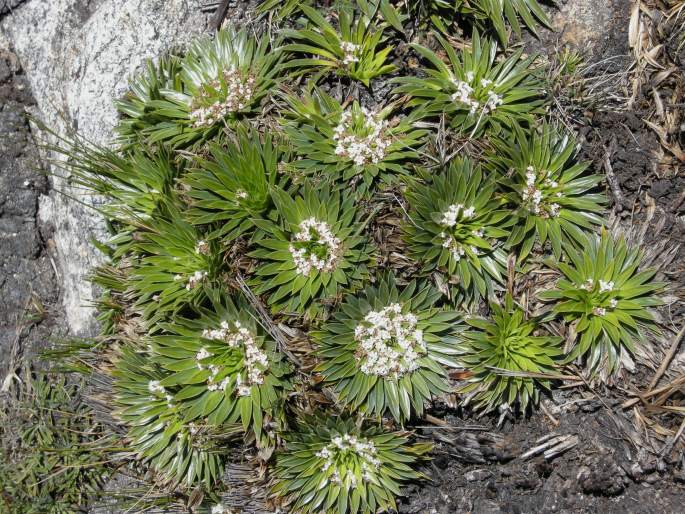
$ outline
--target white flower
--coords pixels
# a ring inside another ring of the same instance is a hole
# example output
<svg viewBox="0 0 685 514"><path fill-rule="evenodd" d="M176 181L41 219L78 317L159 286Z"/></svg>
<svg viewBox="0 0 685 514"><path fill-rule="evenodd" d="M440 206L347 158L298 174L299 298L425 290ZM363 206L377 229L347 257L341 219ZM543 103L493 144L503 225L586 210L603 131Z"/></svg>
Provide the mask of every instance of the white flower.
<svg viewBox="0 0 685 514"><path fill-rule="evenodd" d="M387 376L397 377L415 370L419 367L418 361L426 351L426 347L421 329L417 329L417 317L411 313L403 314L401 306L396 302L378 311L370 311L355 329L355 340L359 343L355 355L363 373L368 375Z"/></svg>
<svg viewBox="0 0 685 514"><path fill-rule="evenodd" d="M563 196L561 192L553 192L549 190L558 187L558 183L549 178L550 172L538 173L533 166L529 166L526 170L526 186L522 192L522 198L523 202L528 203L528 207L531 212L544 218L554 217L558 217L562 206L548 200L553 196L560 199ZM540 175L547 177L539 188L536 184L537 180Z"/></svg>
<svg viewBox="0 0 685 514"><path fill-rule="evenodd" d="M606 309L602 307L595 307L593 310L593 314L599 316L604 316L606 313Z"/></svg>
<svg viewBox="0 0 685 514"><path fill-rule="evenodd" d="M354 129L354 122L352 112L348 110L342 113L339 123L334 129L333 140L337 142L335 154L353 161L355 165L363 166L372 163L378 163L385 157L387 149L391 143L390 139L385 135L387 124L386 120L379 119L377 114L362 107L362 129Z"/></svg>
<svg viewBox="0 0 685 514"><path fill-rule="evenodd" d="M363 471L363 480L371 480L381 465L380 459L376 458L377 450L373 443L365 439L358 439L347 434L333 438L330 443L314 455L324 461L321 465L321 478L320 487L328 483L327 473L329 469L333 468L330 478L330 482L339 485L344 485L346 489L357 487L357 480L355 475L349 468L343 478L336 466L338 461L349 462L349 458L354 455L360 463Z"/></svg>
<svg viewBox="0 0 685 514"><path fill-rule="evenodd" d="M613 297L610 301L610 306L613 310L614 309L618 306L618 300L614 298Z"/></svg>
<svg viewBox="0 0 685 514"><path fill-rule="evenodd" d="M456 92L452 94L451 98L453 101L465 104L469 109L471 115L475 114L481 108L481 104L474 96L475 90L473 86L475 75L473 71L467 72L465 81L453 79L452 82L456 89ZM486 115L497 109L503 102L503 98L492 89L493 85L493 81L489 79L481 78L480 83L480 87L487 91L487 97L482 107L482 114Z"/></svg>
<svg viewBox="0 0 685 514"><path fill-rule="evenodd" d="M592 278L588 278L584 284L580 286L582 288L588 291L592 291L594 288L594 281Z"/></svg>
<svg viewBox="0 0 685 514"><path fill-rule="evenodd" d="M148 382L148 390L152 393L159 393L164 394L166 391L164 387L160 385L160 382L156 380L152 380Z"/></svg>
<svg viewBox="0 0 685 514"><path fill-rule="evenodd" d="M207 350L205 347L202 347L198 353L197 351L195 358L197 362L197 367L200 369L204 369L204 368L200 361L201 361L211 356L211 355ZM203 337L207 337L203 333Z"/></svg>
<svg viewBox="0 0 685 514"><path fill-rule="evenodd" d="M456 88L456 92L452 94L452 99L453 101L465 104L470 110L470 114L474 114L479 108L480 104L472 95L474 91L473 87L467 82L454 79L453 83ZM473 80L473 73L470 71L467 75L467 79L469 82Z"/></svg>
<svg viewBox="0 0 685 514"><path fill-rule="evenodd" d="M238 189L240 190L236 191L235 196L240 199L245 199L248 197L248 193L243 189Z"/></svg>
<svg viewBox="0 0 685 514"><path fill-rule="evenodd" d="M473 206L466 208L461 204L453 204L448 207L448 210L443 213L441 221L441 224L450 227L454 227L456 224L459 217L459 213L461 213L461 218L465 219L474 217L475 213L475 209Z"/></svg>
<svg viewBox="0 0 685 514"><path fill-rule="evenodd" d="M185 288L189 291L193 289L199 285L206 276L207 278L208 272L206 271L195 271L188 279ZM180 276L178 274L175 278Z"/></svg>
<svg viewBox="0 0 685 514"><path fill-rule="evenodd" d="M343 41L339 44L344 53L343 64L348 65L355 62L359 62L359 56L361 52L361 46L347 41Z"/></svg>
<svg viewBox="0 0 685 514"><path fill-rule="evenodd" d="M226 96L223 101L216 101L210 105L206 105L210 95L209 90L221 91L222 85L220 80L211 81L207 87L202 87L199 95L191 103L190 119L194 127L211 126L228 115L243 109L251 102L254 92L255 79L252 75L246 74L234 68L223 70L223 78L226 88Z"/></svg>
<svg viewBox="0 0 685 514"><path fill-rule="evenodd" d="M488 91L488 95L484 110L486 114L495 110L498 106L502 105L503 101L502 97L494 92L493 90Z"/></svg>
<svg viewBox="0 0 685 514"><path fill-rule="evenodd" d="M173 408L174 406L173 399L173 395L169 394L166 390L164 386L161 386L159 381L155 380L148 381L148 390L156 396L160 395L164 396L167 403L168 408Z"/></svg>
<svg viewBox="0 0 685 514"><path fill-rule="evenodd" d="M599 293L609 292L613 290L614 286L614 282L612 281L607 282L602 280L599 280Z"/></svg>
<svg viewBox="0 0 685 514"><path fill-rule="evenodd" d="M204 329L201 337L225 342L230 348L242 348L244 352L244 379L242 373L237 375L235 387L238 396L250 396L252 385L261 385L264 381L264 373L269 367L268 356L258 346L253 333L246 328L238 321L233 322L233 330L227 321L222 321L219 329ZM228 377L217 383L216 378L220 371L218 367L211 365L209 367L211 374L207 382L209 391L224 390L230 381ZM196 361L211 355L203 347L196 355ZM198 367L203 368L198 361Z"/></svg>
<svg viewBox="0 0 685 514"><path fill-rule="evenodd" d="M298 274L308 276L313 270L330 272L335 270L342 252L342 243L333 233L328 223L316 219L312 217L301 222L299 226L300 230L295 234L289 247L290 252ZM312 243L312 242L325 247L325 257L321 258L311 251L306 248L297 248L294 243Z"/></svg>

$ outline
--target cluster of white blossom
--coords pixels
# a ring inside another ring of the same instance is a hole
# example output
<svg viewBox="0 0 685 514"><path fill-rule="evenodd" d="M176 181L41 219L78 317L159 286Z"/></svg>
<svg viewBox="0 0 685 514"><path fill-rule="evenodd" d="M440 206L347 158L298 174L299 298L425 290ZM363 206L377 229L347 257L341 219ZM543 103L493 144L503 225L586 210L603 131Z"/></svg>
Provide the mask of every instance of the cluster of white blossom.
<svg viewBox="0 0 685 514"><path fill-rule="evenodd" d="M465 104L469 109L471 115L475 114L481 108L481 104L474 96L475 91L473 86L474 76L473 70L466 73L466 81L453 79L453 83L456 88L456 92L452 94L451 100ZM488 87L486 100L482 107L482 111L483 115L487 115L497 109L503 102L503 98L494 91L491 87L493 83L492 80L484 78L480 80L480 87L486 89Z"/></svg>
<svg viewBox="0 0 685 514"><path fill-rule="evenodd" d="M448 210L444 212L440 223L448 227L454 227L459 219L465 219L472 218L475 214L475 209L473 206L466 208L461 204L453 204L448 207ZM458 215L461 213L461 216Z"/></svg>
<svg viewBox="0 0 685 514"><path fill-rule="evenodd" d="M235 196L239 199L244 199L248 198L248 193L244 189L240 189L236 191Z"/></svg>
<svg viewBox="0 0 685 514"><path fill-rule="evenodd" d="M442 246L450 251L451 255L457 262L461 260L466 254L465 246L454 238L454 237L441 231L440 235L443 239ZM480 255L480 251L477 247L473 245L468 245L471 252L477 256Z"/></svg>
<svg viewBox="0 0 685 514"><path fill-rule="evenodd" d="M599 291L600 293L611 292L614 288L614 282L612 281L607 282L603 280L599 280Z"/></svg>
<svg viewBox="0 0 685 514"><path fill-rule="evenodd" d="M343 61L342 61L344 65L348 65L352 63L359 62L359 59L361 51L361 46L351 42L343 41L340 44L342 50L344 54Z"/></svg>
<svg viewBox="0 0 685 514"><path fill-rule="evenodd" d="M377 456L377 449L371 441L344 434L343 436L337 436L332 439L331 442L314 455L324 460L321 470L324 474L332 467L336 468L336 465L339 460L347 461L352 453L361 462L362 474L362 478L367 481L372 479L374 471L378 469L381 465L381 461ZM357 483L356 477L352 471L348 469L347 473L342 478L337 468L334 470L330 477L330 482L339 485L345 485L348 490L351 487L356 487ZM327 485L328 479L324 478L322 487Z"/></svg>
<svg viewBox="0 0 685 514"><path fill-rule="evenodd" d="M403 314L401 304L393 303L379 311L370 311L355 329L354 337L358 344L355 356L360 364L360 370L367 375L388 376L398 377L418 369L421 355L427 353L422 330L417 329L417 317L411 313Z"/></svg>
<svg viewBox="0 0 685 514"><path fill-rule="evenodd" d="M342 251L342 243L333 233L328 223L320 221L313 217L311 217L301 222L299 226L300 230L294 234L293 239L289 247L290 252L297 271L300 275L308 276L313 270L330 272L335 270ZM297 248L295 243L314 243L325 247L325 259L318 256L306 246Z"/></svg>
<svg viewBox="0 0 685 514"><path fill-rule="evenodd" d="M160 385L160 382L156 380L152 380L148 382L148 388L149 392L155 395L163 395L167 403L168 408L174 407L173 399L173 395L169 394L166 390L164 386Z"/></svg>
<svg viewBox="0 0 685 514"><path fill-rule="evenodd" d="M196 271L188 277L187 282L185 288L189 291L193 289L199 285L208 274L208 271ZM174 280L179 281L183 281L184 279L183 275L178 274L174 276Z"/></svg>
<svg viewBox="0 0 685 514"><path fill-rule="evenodd" d="M264 373L269 364L267 355L258 346L253 334L238 321L233 322L234 328L232 329L227 321L222 321L219 329L204 329L201 337L226 342L230 348L243 348L244 352L245 379L240 372L236 378L236 391L239 396L249 396L251 387L255 385L261 385L264 381ZM224 389L229 381L228 377L218 384L213 383L219 369L215 366L209 364L211 375L208 380L208 390L215 390ZM196 355L197 364L200 369L204 369L200 361L210 356L209 352L203 347Z"/></svg>
<svg viewBox="0 0 685 514"><path fill-rule="evenodd" d="M441 224L449 229L456 226L458 221L475 217L475 209L473 206L466 208L461 204L451 204L448 208L442 215ZM461 242L457 241L455 237L445 232L441 232L440 236L443 240L442 246L448 249L457 262L466 254L464 246ZM473 234L481 238L484 232L482 228L473 231ZM477 247L470 245L469 248L475 255L481 254Z"/></svg>
<svg viewBox="0 0 685 514"><path fill-rule="evenodd" d="M210 375L207 380L207 389L210 391L215 391L224 390L228 385L231 377L227 376L222 380L217 383L217 377L222 370L222 367L212 363L206 365L201 362L213 355L203 346L195 355L196 365L200 370L207 369L210 371Z"/></svg>
<svg viewBox="0 0 685 514"><path fill-rule="evenodd" d="M237 69L233 68L223 71L223 83L218 79L211 81L207 86L203 87L199 95L192 101L190 117L194 127L210 126L230 114L241 110L250 104L254 93L255 79L253 75L244 73ZM207 106L207 102L225 87L226 95L223 101L218 100Z"/></svg>
<svg viewBox="0 0 685 514"><path fill-rule="evenodd" d="M609 281L599 280L599 294L613 291L615 285L613 281ZM589 292L594 291L595 283L592 278L589 278L583 283L579 287ZM606 314L606 307L595 306L592 311L594 315L603 316ZM609 298L609 308L614 309L618 306L618 300L615 298Z"/></svg>
<svg viewBox="0 0 685 514"><path fill-rule="evenodd" d="M561 208L559 204L553 202L549 203L549 198L553 197L562 198L562 193L558 191L554 193L544 190L549 189L554 189L558 187L558 183L550 178L551 172L544 173L545 177L542 183L543 189L537 188L538 173L533 166L528 166L526 173L526 187L523 191L522 196L522 200L531 204L530 208L531 212L544 218L557 217Z"/></svg>
<svg viewBox="0 0 685 514"><path fill-rule="evenodd" d="M362 107L362 119L358 120L354 118L351 110L343 111L339 123L334 129L333 140L337 143L335 154L351 160L357 165L361 166L371 163L377 163L385 157L387 149L391 143L390 139L386 136L387 121L380 119L376 113ZM363 123L363 128L355 130L356 121ZM366 135L358 135L359 132Z"/></svg>

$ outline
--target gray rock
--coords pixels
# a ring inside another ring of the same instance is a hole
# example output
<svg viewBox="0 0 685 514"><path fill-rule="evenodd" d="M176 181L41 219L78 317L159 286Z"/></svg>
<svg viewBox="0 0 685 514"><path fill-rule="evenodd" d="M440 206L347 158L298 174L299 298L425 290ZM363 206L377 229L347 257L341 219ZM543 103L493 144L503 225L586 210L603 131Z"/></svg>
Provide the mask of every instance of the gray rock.
<svg viewBox="0 0 685 514"><path fill-rule="evenodd" d="M153 58L172 47L181 47L207 27L207 15L201 11L202 0L29 0L14 9L0 20L0 28L18 56L36 101L35 116L58 133L63 134L74 128L93 142L104 143L109 142L118 116L111 100L123 94L131 77L135 75L147 58ZM91 243L92 238L103 239L106 235L101 221L92 207L101 201L67 185L58 167L53 166L52 192L40 198L40 217L54 226L54 239L68 325L74 335L92 335L96 330L90 304L97 294L87 280L88 272L102 260Z"/></svg>

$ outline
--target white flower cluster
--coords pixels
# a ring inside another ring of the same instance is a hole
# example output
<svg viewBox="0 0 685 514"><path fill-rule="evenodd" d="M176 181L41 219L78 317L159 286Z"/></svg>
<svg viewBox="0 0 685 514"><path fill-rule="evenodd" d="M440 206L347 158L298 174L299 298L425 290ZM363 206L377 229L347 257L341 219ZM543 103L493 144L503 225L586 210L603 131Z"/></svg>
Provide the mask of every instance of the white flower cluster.
<svg viewBox="0 0 685 514"><path fill-rule="evenodd" d="M451 255L457 262L461 260L466 254L465 248L463 244L457 241L454 237L447 234L441 231L441 237L443 237L443 242L442 246L450 251ZM476 246L470 245L469 247L472 253L476 255L476 256L480 255L480 250Z"/></svg>
<svg viewBox="0 0 685 514"><path fill-rule="evenodd" d="M300 230L293 236L293 240L289 246L289 250L293 259L297 272L302 275L307 276L314 270L330 272L335 270L340 256L342 252L342 243L333 233L328 223L320 221L313 217L311 217L301 222L299 226ZM316 254L306 247L297 248L294 243L313 243L325 246L326 249L325 258L320 258Z"/></svg>
<svg viewBox="0 0 685 514"><path fill-rule="evenodd" d="M615 285L613 281L609 281L599 280L599 294L613 291ZM581 285L579 287L589 292L593 292L595 285L594 279L589 278ZM593 314L599 316L604 316L607 312L605 307L597 306L593 308ZM609 298L609 308L613 310L618 306L618 300L615 298Z"/></svg>
<svg viewBox="0 0 685 514"><path fill-rule="evenodd" d="M314 455L325 460L321 469L324 474L332 467L336 468L337 461L342 460L347 461L350 455L353 454L361 461L361 467L363 472L362 477L365 481L371 480L373 476L373 472L381 467L381 462L377 456L377 449L371 441L344 434L343 436L337 436L332 439L330 443ZM347 489L357 486L356 475L349 469L343 478L335 468L330 478L331 482L338 485L345 485ZM328 484L328 479L324 477L322 487Z"/></svg>
<svg viewBox="0 0 685 514"><path fill-rule="evenodd" d="M444 225L448 227L454 227L456 224L458 219L465 219L472 218L475 214L475 208L472 206L468 208L464 208L463 204L453 204L448 207L448 210L444 212L441 222ZM461 212L461 217L458 216Z"/></svg>
<svg viewBox="0 0 685 514"><path fill-rule="evenodd" d="M459 220L468 219L475 217L475 209L473 206L466 208L461 204L451 204L448 208L442 215L441 224L446 227L451 228L455 226ZM464 245L455 239L456 238L442 231L439 236L443 238L443 247L448 249L457 262L465 255ZM484 232L482 228L472 232L475 236L482 237ZM471 245L470 250L476 255L481 254L476 246Z"/></svg>
<svg viewBox="0 0 685 514"><path fill-rule="evenodd" d="M173 400L173 396L167 392L164 386L161 386L159 381L155 380L148 381L148 388L149 392L155 395L163 395L167 403L167 408L173 408L174 406Z"/></svg>
<svg viewBox="0 0 685 514"><path fill-rule="evenodd" d="M261 385L264 381L264 372L268 367L269 363L267 355L258 347L253 334L238 321L233 322L234 329L231 329L228 321L222 321L219 329L205 329L202 333L202 337L215 340L220 340L228 344L232 348L243 348L246 376L243 380L242 374L238 374L236 381L236 391L239 396L249 396L251 387L255 385ZM211 363L208 367L211 373L208 382L208 389L212 391L225 389L229 381L228 377L218 384L213 382L219 372L219 368ZM211 355L204 347L196 355L197 367L204 369L201 361Z"/></svg>
<svg viewBox="0 0 685 514"><path fill-rule="evenodd" d="M385 134L387 122L379 118L377 114L367 109L362 106L363 121L363 130L354 131L353 113L349 110L342 112L339 123L334 129L333 139L337 142L335 154L351 160L357 165L361 166L371 163L377 163L385 157L387 149L392 142ZM362 136L355 132L367 134Z"/></svg>
<svg viewBox="0 0 685 514"><path fill-rule="evenodd" d="M473 70L466 73L466 81L453 79L453 83L457 90L451 97L453 101L465 104L469 109L471 115L475 114L481 108L481 104L473 95L475 91L473 86L474 76ZM490 88L487 92L487 98L482 107L482 114L486 115L496 110L498 106L502 105L503 101L502 97L491 88L493 83L491 80L484 78L480 80L480 87L485 89Z"/></svg>
<svg viewBox="0 0 685 514"><path fill-rule="evenodd" d="M185 288L189 291L193 289L199 285L208 274L208 271L196 271L188 277L187 282ZM184 278L181 274L175 275L174 280L178 281L182 281Z"/></svg>
<svg viewBox="0 0 685 514"><path fill-rule="evenodd" d="M361 51L361 46L347 41L343 41L339 44L344 53L343 64L348 65L352 63L359 62L359 58Z"/></svg>
<svg viewBox="0 0 685 514"><path fill-rule="evenodd" d="M223 71L223 80L226 90L226 96L223 102L217 101L205 107L206 102L214 95L214 91L222 91L222 82L217 79L209 83L207 87L203 87L198 97L193 101L190 117L194 127L211 126L231 113L244 109L250 102L254 93L255 77L250 74L245 74L234 67Z"/></svg>
<svg viewBox="0 0 685 514"><path fill-rule="evenodd" d="M415 370L419 367L418 361L421 355L427 352L422 330L417 329L417 317L411 313L403 314L401 304L393 303L379 311L372 311L367 314L364 319L355 329L354 339L359 343L355 355L360 365L360 370L367 375L375 375L383 377L390 376L397 377Z"/></svg>
<svg viewBox="0 0 685 514"><path fill-rule="evenodd" d="M526 187L522 194L522 200L531 204L530 211L544 218L557 217L561 208L559 204L553 202L551 203L547 200L553 196L551 191L544 191L547 189L554 189L558 187L558 183L551 179L551 172L544 173L545 177L542 184L545 188L541 189L537 187L538 173L531 165L526 169ZM562 197L562 193L558 191L553 195L558 198Z"/></svg>
<svg viewBox="0 0 685 514"><path fill-rule="evenodd" d="M599 280L599 292L602 293L606 292L610 292L613 290L614 286L614 282L612 281L607 282L602 280Z"/></svg>

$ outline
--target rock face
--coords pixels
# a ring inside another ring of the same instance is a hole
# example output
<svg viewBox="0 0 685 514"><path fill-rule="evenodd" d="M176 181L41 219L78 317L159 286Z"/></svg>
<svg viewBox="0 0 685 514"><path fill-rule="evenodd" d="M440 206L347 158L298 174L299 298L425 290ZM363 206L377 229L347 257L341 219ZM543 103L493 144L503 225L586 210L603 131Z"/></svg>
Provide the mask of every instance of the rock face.
<svg viewBox="0 0 685 514"><path fill-rule="evenodd" d="M34 115L51 128L62 135L73 129L95 143L105 143L112 139L112 129L118 117L111 100L123 94L130 79L147 59L156 57L166 50L180 47L207 28L207 16L202 11L203 0L29 0L23 3L9 1L14 9L0 19L0 28L19 59L36 102ZM42 220L54 226L54 239L68 325L74 335L91 335L95 330L90 303L97 295L86 279L90 270L101 260L91 242L93 238L103 239L105 233L96 213L90 206L97 205L97 200L68 185L65 180L57 176L52 179L53 191L41 198L40 213ZM56 166L52 173L62 174Z"/></svg>
<svg viewBox="0 0 685 514"><path fill-rule="evenodd" d="M8 42L0 35L0 376L4 376L18 364L21 349L39 344L47 339L52 328L50 315L58 301L59 289L46 247L50 242L49 235L38 230L38 198L47 191L47 178L39 172L39 162L38 153L33 147L28 123L24 115L24 108L34 103L16 57L9 49Z"/></svg>

